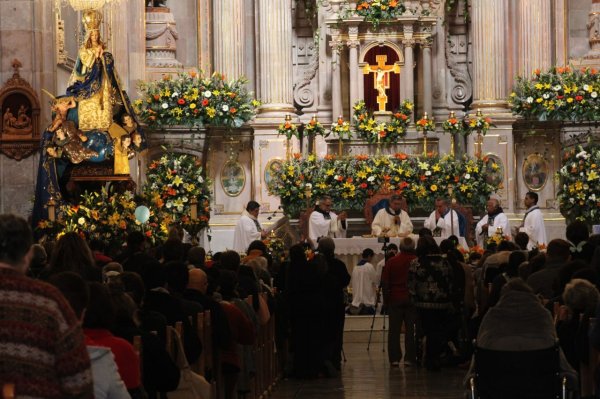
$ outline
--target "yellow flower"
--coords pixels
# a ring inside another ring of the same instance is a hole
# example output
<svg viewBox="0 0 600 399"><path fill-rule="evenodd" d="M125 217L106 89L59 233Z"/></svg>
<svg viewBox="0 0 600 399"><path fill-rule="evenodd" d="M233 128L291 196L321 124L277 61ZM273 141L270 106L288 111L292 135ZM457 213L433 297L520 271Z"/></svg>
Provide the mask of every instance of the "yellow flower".
<svg viewBox="0 0 600 399"><path fill-rule="evenodd" d="M261 102L255 99L253 99L252 102L251 102L254 107L257 107L261 105Z"/></svg>
<svg viewBox="0 0 600 399"><path fill-rule="evenodd" d="M440 168L439 164L435 164L437 165L434 165L432 169L434 172L438 172L441 171L441 166Z"/></svg>
<svg viewBox="0 0 600 399"><path fill-rule="evenodd" d="M112 226L116 226L119 222L120 218L120 215L116 212L115 211L108 219L108 224Z"/></svg>
<svg viewBox="0 0 600 399"><path fill-rule="evenodd" d="M438 188L437 185L434 184L430 186L431 191L435 192L435 190L436 192Z"/></svg>
<svg viewBox="0 0 600 399"><path fill-rule="evenodd" d="M459 186L460 191L464 192L468 190L468 186L464 184L461 184L460 188Z"/></svg>
<svg viewBox="0 0 600 399"><path fill-rule="evenodd" d="M499 165L498 164L494 162L491 166L493 170L497 170L499 169Z"/></svg>
<svg viewBox="0 0 600 399"><path fill-rule="evenodd" d="M549 89L551 88L551 84L549 83L545 83L544 86L545 89Z"/></svg>
<svg viewBox="0 0 600 399"><path fill-rule="evenodd" d="M191 103L189 106L190 109L195 109L196 107L196 103Z"/></svg>
<svg viewBox="0 0 600 399"><path fill-rule="evenodd" d="M572 103L573 102L573 98L570 97L566 99L567 103Z"/></svg>
<svg viewBox="0 0 600 399"><path fill-rule="evenodd" d="M538 103L542 103L543 99L540 97L536 99L537 104Z"/></svg>
<svg viewBox="0 0 600 399"><path fill-rule="evenodd" d="M183 179L178 175L176 175L176 176L173 180L173 184L174 186L178 186L182 184L183 183Z"/></svg>
<svg viewBox="0 0 600 399"><path fill-rule="evenodd" d="M216 110L212 107L207 107L206 111L208 115L210 118L214 118L216 114Z"/></svg>
<svg viewBox="0 0 600 399"><path fill-rule="evenodd" d="M593 170L589 172L587 177L587 181L591 181L595 180L599 178L598 173L597 175L596 171Z"/></svg>
<svg viewBox="0 0 600 399"><path fill-rule="evenodd" d="M535 87L537 90L541 90L543 87L544 86L540 83L537 83L535 86Z"/></svg>
<svg viewBox="0 0 600 399"><path fill-rule="evenodd" d="M361 170L361 171L358 172L357 175L358 178L365 179L367 177L367 173L366 172Z"/></svg>
<svg viewBox="0 0 600 399"><path fill-rule="evenodd" d="M326 175L328 176L332 176L334 174L335 170L333 169L329 169L326 171Z"/></svg>
<svg viewBox="0 0 600 399"><path fill-rule="evenodd" d="M308 161L310 162L314 162L316 160L316 156L314 154L310 154L308 157Z"/></svg>

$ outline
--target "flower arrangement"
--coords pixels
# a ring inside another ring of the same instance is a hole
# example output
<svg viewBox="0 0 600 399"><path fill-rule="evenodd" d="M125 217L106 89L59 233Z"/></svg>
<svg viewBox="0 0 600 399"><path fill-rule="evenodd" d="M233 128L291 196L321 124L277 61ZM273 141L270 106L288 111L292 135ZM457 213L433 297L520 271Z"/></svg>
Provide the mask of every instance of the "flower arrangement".
<svg viewBox="0 0 600 399"><path fill-rule="evenodd" d="M482 114L481 110L479 108L474 116L469 116L465 119L466 129L466 135L476 132L481 133L484 137L491 127L496 127L493 123L491 118Z"/></svg>
<svg viewBox="0 0 600 399"><path fill-rule="evenodd" d="M428 132L435 131L435 123L434 119L427 116L427 113L425 113L422 118L421 118L415 123L417 131L421 132L425 134Z"/></svg>
<svg viewBox="0 0 600 399"><path fill-rule="evenodd" d="M207 227L209 219L210 183L204 176L200 160L190 155L168 152L159 159L152 161L148 167L146 184L144 188L144 192L158 212L168 215L173 221L180 221L185 225L191 214L191 199L195 198L198 204L197 215L202 227Z"/></svg>
<svg viewBox="0 0 600 399"><path fill-rule="evenodd" d="M444 132L452 134L457 133L464 135L468 131L465 128L463 120L456 118L454 112L452 111L447 119L443 122L442 127Z"/></svg>
<svg viewBox="0 0 600 399"><path fill-rule="evenodd" d="M338 136L340 140L350 140L352 136L351 126L349 122L342 120L344 119L340 116L335 123L331 125L330 134L333 133Z"/></svg>
<svg viewBox="0 0 600 399"><path fill-rule="evenodd" d="M135 108L141 119L151 127L162 128L166 126L181 125L201 127L208 125L216 126L239 127L253 118L260 103L252 97L245 87L247 80L243 78L229 81L225 81L225 76L216 72L209 77L204 77L196 72L192 71L188 73L179 73L175 79L166 74L162 80L141 83L139 87L143 98L134 102Z"/></svg>
<svg viewBox="0 0 600 399"><path fill-rule="evenodd" d="M398 17L406 10L401 0L359 0L356 7L356 13L364 18L364 20L370 22L376 28L383 21L388 21Z"/></svg>
<svg viewBox="0 0 600 399"><path fill-rule="evenodd" d="M329 134L321 123L317 120L316 116L313 116L309 122L304 125L304 132L305 132L307 136L315 136L313 137L320 136L327 137Z"/></svg>
<svg viewBox="0 0 600 399"><path fill-rule="evenodd" d="M338 158L330 156L317 160L314 154L303 160L299 155L286 163L270 182L269 191L280 197L285 212L295 217L305 208L308 190L315 198L325 194L331 196L337 208L349 210L362 210L366 199L382 189L404 195L410 205L431 209L436 196L445 196L450 192L461 204L470 205L477 209L483 210L490 194L498 190L499 185L489 181L487 175L491 172L488 168L489 162L485 159L477 159L466 157L456 159L450 156L440 157L410 157L402 152L391 156L375 156L359 155L349 158Z"/></svg>
<svg viewBox="0 0 600 399"><path fill-rule="evenodd" d="M597 70L593 68L583 68L574 71L570 66L564 67L553 67L543 72L538 69L534 70L531 78L517 77L516 84L509 98L509 102L514 113L528 119L532 119L541 121L552 120L584 121L589 120L600 120L600 77Z"/></svg>
<svg viewBox="0 0 600 399"><path fill-rule="evenodd" d="M269 235L263 242L267 247L268 251L272 256L274 260L276 259L280 261L283 261L285 257L285 244L283 240L273 234Z"/></svg>
<svg viewBox="0 0 600 399"><path fill-rule="evenodd" d="M289 140L293 137L295 137L299 138L300 136L299 130L297 125L292 123L291 120L291 116L287 115L285 119L285 122L280 125L279 126L277 130L279 136L280 135L285 135L288 140Z"/></svg>
<svg viewBox="0 0 600 399"><path fill-rule="evenodd" d="M590 145L586 148L580 145L566 152L563 157L563 165L556 174L557 177L560 181L559 190L557 197L561 212L568 221L581 220L591 224L596 224L600 223L600 183L600 146L596 145Z"/></svg>
<svg viewBox="0 0 600 399"><path fill-rule="evenodd" d="M387 123L378 122L373 118L372 114L366 107L365 102L361 100L354 105L353 123L355 130L359 136L371 143L379 142L384 143L395 143L401 138L405 136L407 128L411 121L410 116L414 107L410 101L406 100L401 104L400 109L393 113L391 122Z"/></svg>
<svg viewBox="0 0 600 399"><path fill-rule="evenodd" d="M155 210L151 210L151 219L146 223L142 224L136 220L134 212L137 206L132 192L128 191L121 193L109 193L104 187L100 192L84 193L78 205L63 204L58 211L59 219L53 222L44 220L40 221L37 227L51 239L57 239L66 232L76 232L81 234L89 240L99 240L107 243L116 242L121 244L125 242L127 235L133 231L142 231L153 245L166 238L168 227L168 221L158 221L155 214Z"/></svg>

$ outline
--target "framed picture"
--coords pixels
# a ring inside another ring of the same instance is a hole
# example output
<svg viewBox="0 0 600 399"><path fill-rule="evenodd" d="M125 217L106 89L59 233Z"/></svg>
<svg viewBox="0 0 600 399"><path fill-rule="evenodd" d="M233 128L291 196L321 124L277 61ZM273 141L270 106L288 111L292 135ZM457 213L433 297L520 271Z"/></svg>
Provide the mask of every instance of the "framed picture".
<svg viewBox="0 0 600 399"><path fill-rule="evenodd" d="M275 174L282 169L284 161L280 158L271 158L267 163L264 170L264 179L265 185L268 191L270 182L271 182Z"/></svg>
<svg viewBox="0 0 600 399"><path fill-rule="evenodd" d="M541 191L545 185L548 179L548 164L541 154L537 153L533 153L526 157L523 163L522 172L523 180L527 188L532 191Z"/></svg>
<svg viewBox="0 0 600 399"><path fill-rule="evenodd" d="M230 160L225 163L221 171L221 175L220 179L223 190L225 194L231 197L235 197L241 194L245 186L246 180L246 175L244 170L242 166L239 162Z"/></svg>
<svg viewBox="0 0 600 399"><path fill-rule="evenodd" d="M486 165L487 172L486 179L487 183L497 186L503 182L504 178L504 165L501 159L498 155L492 153L488 153L484 158Z"/></svg>

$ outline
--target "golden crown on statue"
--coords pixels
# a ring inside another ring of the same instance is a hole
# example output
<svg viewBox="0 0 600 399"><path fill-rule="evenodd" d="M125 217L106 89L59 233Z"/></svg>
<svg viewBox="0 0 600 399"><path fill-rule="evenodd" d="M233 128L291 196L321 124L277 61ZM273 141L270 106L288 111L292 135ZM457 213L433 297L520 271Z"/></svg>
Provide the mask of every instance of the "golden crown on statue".
<svg viewBox="0 0 600 399"><path fill-rule="evenodd" d="M82 23L84 24L86 31L94 30L98 30L102 21L102 15L99 11L95 10L88 10L83 13L82 19Z"/></svg>

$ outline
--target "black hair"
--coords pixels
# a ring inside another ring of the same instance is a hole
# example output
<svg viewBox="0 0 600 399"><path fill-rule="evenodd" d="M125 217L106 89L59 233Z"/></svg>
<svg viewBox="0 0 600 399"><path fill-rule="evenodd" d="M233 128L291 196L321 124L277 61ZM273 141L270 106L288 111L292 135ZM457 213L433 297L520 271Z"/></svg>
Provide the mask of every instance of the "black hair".
<svg viewBox="0 0 600 399"><path fill-rule="evenodd" d="M7 263L16 266L21 262L28 252L33 243L33 237L31 229L28 223L23 218L9 214L0 215L0 262Z"/></svg>

